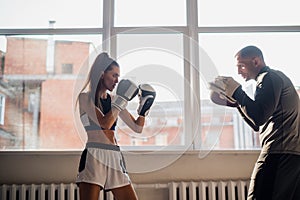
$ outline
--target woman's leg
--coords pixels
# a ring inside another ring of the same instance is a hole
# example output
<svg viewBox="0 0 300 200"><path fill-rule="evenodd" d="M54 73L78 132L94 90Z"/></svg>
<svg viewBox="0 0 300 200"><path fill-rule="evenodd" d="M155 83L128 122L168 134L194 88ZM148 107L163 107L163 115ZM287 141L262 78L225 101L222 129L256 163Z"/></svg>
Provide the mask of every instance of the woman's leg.
<svg viewBox="0 0 300 200"><path fill-rule="evenodd" d="M82 182L82 183L79 184L79 190L80 196L80 200L98 200L99 196L99 195L101 188L99 185L87 183Z"/></svg>
<svg viewBox="0 0 300 200"><path fill-rule="evenodd" d="M117 188L111 190L113 194L115 199L118 200L136 200L138 199L135 191L132 185L133 184L130 184L125 186Z"/></svg>

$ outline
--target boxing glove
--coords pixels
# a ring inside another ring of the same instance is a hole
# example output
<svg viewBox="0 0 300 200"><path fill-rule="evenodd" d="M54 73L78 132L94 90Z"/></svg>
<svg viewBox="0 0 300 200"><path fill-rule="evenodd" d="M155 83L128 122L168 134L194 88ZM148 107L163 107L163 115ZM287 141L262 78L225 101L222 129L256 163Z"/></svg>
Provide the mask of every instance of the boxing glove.
<svg viewBox="0 0 300 200"><path fill-rule="evenodd" d="M232 107L238 107L238 105L237 101L232 98L227 97L214 91L212 91L210 95L210 100L211 98L212 102L218 105L220 105Z"/></svg>
<svg viewBox="0 0 300 200"><path fill-rule="evenodd" d="M228 97L232 98L233 95L236 89L241 86L240 84L231 77L221 76L217 76L219 77L216 77L214 82L210 82L210 89L213 91Z"/></svg>
<svg viewBox="0 0 300 200"><path fill-rule="evenodd" d="M135 83L127 79L122 79L119 83L117 87L116 94L113 99L111 105L116 108L120 111L125 109L128 103L128 101L132 100L138 93L139 90Z"/></svg>
<svg viewBox="0 0 300 200"><path fill-rule="evenodd" d="M139 106L137 110L138 114L141 116L147 116L152 105L156 96L156 92L152 86L148 84L143 84L139 85Z"/></svg>

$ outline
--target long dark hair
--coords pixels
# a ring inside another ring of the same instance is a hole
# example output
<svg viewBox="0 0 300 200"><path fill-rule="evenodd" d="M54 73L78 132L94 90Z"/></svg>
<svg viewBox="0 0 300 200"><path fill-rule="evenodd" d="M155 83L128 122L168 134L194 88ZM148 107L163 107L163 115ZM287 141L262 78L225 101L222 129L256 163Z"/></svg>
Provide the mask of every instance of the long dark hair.
<svg viewBox="0 0 300 200"><path fill-rule="evenodd" d="M97 104L98 99L97 96L98 92L101 87L101 75L108 71L112 69L112 66L116 66L119 67L119 65L116 61L109 57L107 53L103 52L97 56L89 72L88 78L87 79L77 98L76 103L77 105L79 95L88 87L89 87L88 94L89 92L89 97L96 106Z"/></svg>

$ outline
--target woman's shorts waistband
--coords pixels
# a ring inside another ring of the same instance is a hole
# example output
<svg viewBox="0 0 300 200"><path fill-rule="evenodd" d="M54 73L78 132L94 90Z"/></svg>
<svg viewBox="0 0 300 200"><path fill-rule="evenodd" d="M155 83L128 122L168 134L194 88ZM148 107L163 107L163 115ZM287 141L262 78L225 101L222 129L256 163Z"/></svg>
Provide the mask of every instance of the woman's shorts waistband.
<svg viewBox="0 0 300 200"><path fill-rule="evenodd" d="M101 143L93 142L89 142L87 143L86 144L86 148L98 148L103 149L116 151L120 151L120 147L116 145Z"/></svg>

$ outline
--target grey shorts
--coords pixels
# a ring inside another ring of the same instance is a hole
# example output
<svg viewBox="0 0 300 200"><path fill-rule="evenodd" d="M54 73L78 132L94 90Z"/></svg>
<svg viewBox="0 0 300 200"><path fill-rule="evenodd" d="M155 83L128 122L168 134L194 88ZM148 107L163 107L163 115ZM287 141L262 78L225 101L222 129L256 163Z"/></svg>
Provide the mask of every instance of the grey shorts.
<svg viewBox="0 0 300 200"><path fill-rule="evenodd" d="M128 185L131 183L130 179L126 170L125 162L119 147L120 146L98 143L87 143L85 150L82 153L79 165L78 174L76 182L78 184L82 182L94 184L99 185L102 189L106 190L110 190L116 188Z"/></svg>

